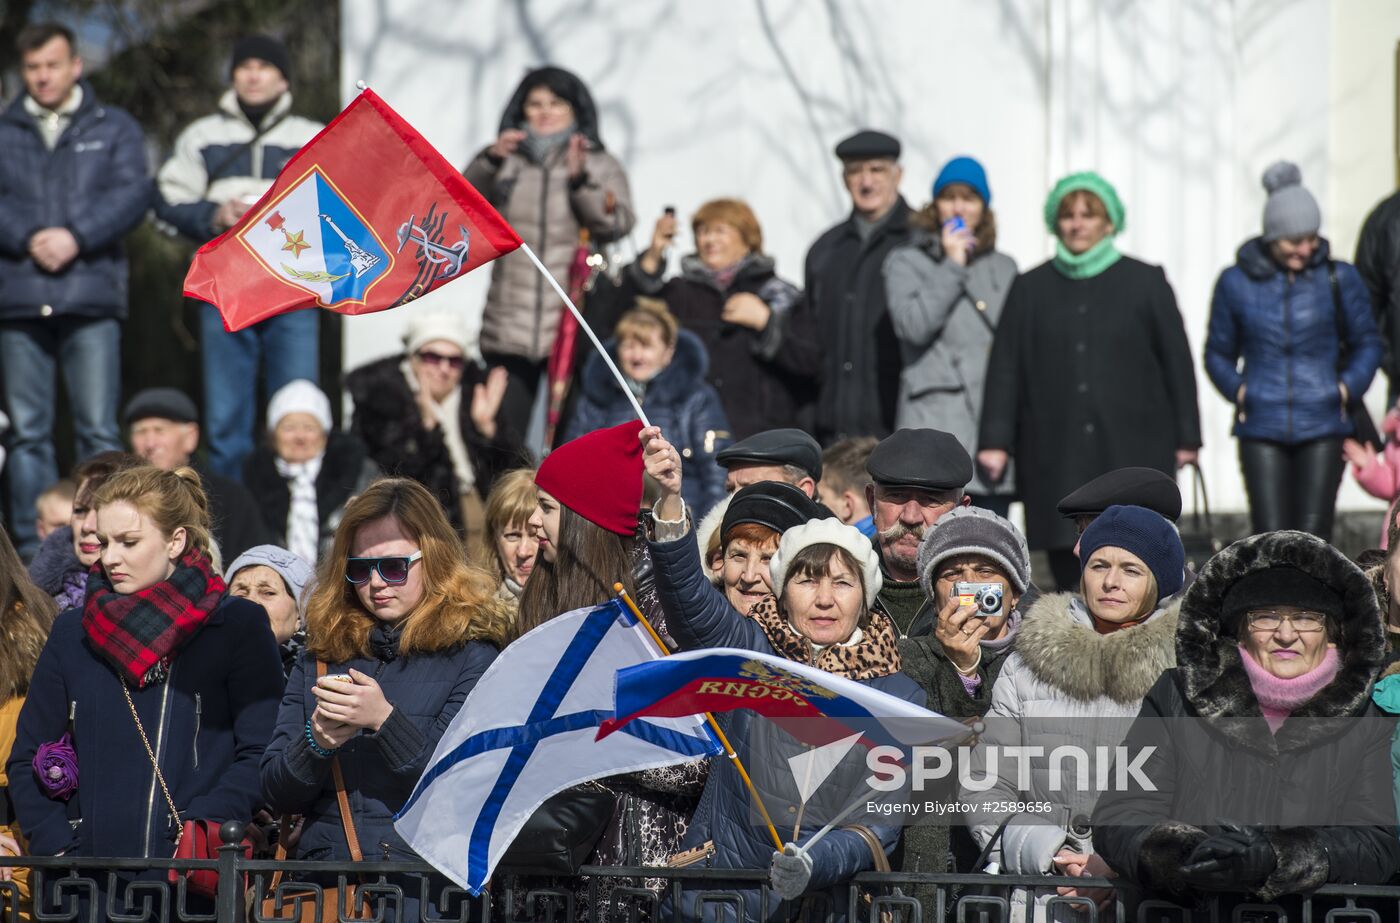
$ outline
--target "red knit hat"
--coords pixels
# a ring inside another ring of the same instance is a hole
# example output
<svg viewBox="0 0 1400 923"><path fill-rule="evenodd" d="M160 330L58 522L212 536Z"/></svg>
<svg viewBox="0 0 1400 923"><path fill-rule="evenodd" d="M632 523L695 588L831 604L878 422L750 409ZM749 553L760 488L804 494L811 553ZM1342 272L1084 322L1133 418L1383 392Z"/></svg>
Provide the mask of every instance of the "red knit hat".
<svg viewBox="0 0 1400 923"><path fill-rule="evenodd" d="M617 426L594 431L564 444L553 450L541 464L535 476L535 484L578 515L610 532L630 537L636 531L643 493L643 454L638 434L643 427L638 419Z"/></svg>

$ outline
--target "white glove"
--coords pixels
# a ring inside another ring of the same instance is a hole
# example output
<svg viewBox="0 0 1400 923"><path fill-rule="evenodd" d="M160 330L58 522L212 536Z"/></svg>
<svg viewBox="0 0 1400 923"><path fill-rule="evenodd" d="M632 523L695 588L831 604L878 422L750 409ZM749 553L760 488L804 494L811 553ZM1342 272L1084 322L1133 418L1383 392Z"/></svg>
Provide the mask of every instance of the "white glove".
<svg viewBox="0 0 1400 923"><path fill-rule="evenodd" d="M770 882L774 890L785 900L795 900L804 893L811 878L813 870L813 861L807 851L789 842L781 853L774 852L770 872Z"/></svg>

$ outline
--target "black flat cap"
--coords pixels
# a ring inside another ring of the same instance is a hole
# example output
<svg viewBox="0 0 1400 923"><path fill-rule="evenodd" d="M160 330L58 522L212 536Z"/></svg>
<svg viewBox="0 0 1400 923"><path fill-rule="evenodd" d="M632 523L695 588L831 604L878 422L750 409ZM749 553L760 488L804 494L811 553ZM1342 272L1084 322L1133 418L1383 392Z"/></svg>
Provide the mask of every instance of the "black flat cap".
<svg viewBox="0 0 1400 923"><path fill-rule="evenodd" d="M818 442L802 429L785 428L764 431L733 444L717 453L716 460L722 466L727 468L742 464L771 465L792 465L805 471L819 481L822 471L821 448Z"/></svg>
<svg viewBox="0 0 1400 923"><path fill-rule="evenodd" d="M842 160L854 159L858 160L880 158L898 159L901 152L901 145L898 139L885 133L873 130L862 130L839 142L835 148L835 155Z"/></svg>
<svg viewBox="0 0 1400 923"><path fill-rule="evenodd" d="M1157 469L1143 467L1126 467L1111 471L1090 481L1063 498L1057 505L1058 513L1067 518L1085 515L1099 515L1112 505L1131 505L1147 508L1174 522L1180 518L1182 507L1181 492L1175 480Z"/></svg>
<svg viewBox="0 0 1400 923"><path fill-rule="evenodd" d="M964 488L972 479L974 472L972 459L956 437L944 431L921 428L899 429L881 442L872 450L865 468L876 483L888 486L908 486L939 490Z"/></svg>
<svg viewBox="0 0 1400 923"><path fill-rule="evenodd" d="M150 388L138 392L127 404L124 413L124 421L127 426L144 419L159 418L184 423L196 423L200 420L197 407L191 398L183 392L173 388Z"/></svg>
<svg viewBox="0 0 1400 923"><path fill-rule="evenodd" d="M822 509L800 489L785 482L766 481L752 484L742 488L733 495L722 520L720 533L721 539L734 526L749 523L765 526L780 534L811 519L823 518Z"/></svg>

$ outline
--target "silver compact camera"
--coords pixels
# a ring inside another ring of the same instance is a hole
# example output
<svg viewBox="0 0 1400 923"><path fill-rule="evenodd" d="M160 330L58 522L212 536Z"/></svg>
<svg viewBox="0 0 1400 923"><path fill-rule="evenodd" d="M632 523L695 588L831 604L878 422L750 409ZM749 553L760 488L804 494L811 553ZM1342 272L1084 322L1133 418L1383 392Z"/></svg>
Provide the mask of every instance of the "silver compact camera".
<svg viewBox="0 0 1400 923"><path fill-rule="evenodd" d="M956 582L954 586L954 593L958 600L959 607L971 606L984 616L1000 615L1003 605L1004 585L996 583Z"/></svg>

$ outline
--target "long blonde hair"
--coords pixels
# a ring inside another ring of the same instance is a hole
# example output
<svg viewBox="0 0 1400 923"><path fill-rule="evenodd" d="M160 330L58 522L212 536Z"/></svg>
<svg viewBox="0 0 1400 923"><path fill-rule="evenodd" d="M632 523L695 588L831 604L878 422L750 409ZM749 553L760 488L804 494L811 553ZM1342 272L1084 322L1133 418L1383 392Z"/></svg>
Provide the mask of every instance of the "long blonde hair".
<svg viewBox="0 0 1400 923"><path fill-rule="evenodd" d="M98 509L116 502L127 502L149 517L166 538L182 527L186 533L186 549L197 548L210 558L214 573L222 570L220 556L212 534L208 500L199 474L188 466L169 471L145 464L114 472L102 485L93 497L92 507Z"/></svg>
<svg viewBox="0 0 1400 923"><path fill-rule="evenodd" d="M510 639L510 622L506 607L493 596L497 585L486 570L466 562L465 549L437 501L419 482L404 478L380 478L347 504L329 553L321 562L316 589L307 604L307 651L315 657L335 664L371 654L369 637L376 620L361 605L344 572L356 532L372 522L392 517L420 547L424 596L412 613L405 617L399 649L403 656L450 651L473 639L489 640L503 647Z"/></svg>

